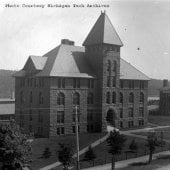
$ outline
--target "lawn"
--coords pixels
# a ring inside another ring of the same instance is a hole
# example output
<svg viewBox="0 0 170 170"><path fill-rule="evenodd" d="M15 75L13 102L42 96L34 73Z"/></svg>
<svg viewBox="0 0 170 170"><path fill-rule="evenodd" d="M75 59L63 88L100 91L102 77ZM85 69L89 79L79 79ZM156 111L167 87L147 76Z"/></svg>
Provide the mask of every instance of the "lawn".
<svg viewBox="0 0 170 170"><path fill-rule="evenodd" d="M74 151L75 149L76 143L76 139L75 135L69 135L65 136L56 137L46 138L39 138L34 140L31 145L32 147L32 153L31 160L32 158L31 169L33 170L37 170L37 169L48 165L52 163L57 162L57 154L56 156L57 151L59 148L59 143L65 143L70 144L73 148ZM85 134L80 134L79 138L80 144L80 149L81 149L89 145L98 139L99 139L107 134L105 133L94 133L90 134L84 133ZM44 159L42 158L42 154L44 150L47 147L49 147L52 154L50 158L48 159Z"/></svg>
<svg viewBox="0 0 170 170"><path fill-rule="evenodd" d="M167 157L163 157L156 160L154 160L149 164L140 162L138 163L131 164L130 166L123 168L115 169L118 170L169 170L170 168L170 160L169 162L170 156L165 156Z"/></svg>
<svg viewBox="0 0 170 170"><path fill-rule="evenodd" d="M161 137L161 133L163 132L163 139L165 139L170 140L170 127L166 128L164 128L156 129L154 130L157 136ZM147 136L148 134L148 132L134 132L134 134L138 135Z"/></svg>
<svg viewBox="0 0 170 170"><path fill-rule="evenodd" d="M81 168L87 168L91 166L95 166L104 164L112 162L111 161L111 156L108 152L108 149L107 142L104 142L97 146L98 147L93 148L94 153L96 154L96 158L94 162L90 162L84 161L84 156L83 154L80 158L80 164ZM134 138L132 137L126 136L127 140L123 149L123 150L122 154L117 156L117 161L123 160L140 156L147 155L148 155L148 150L146 146L146 140L138 138L135 138L135 140L138 145L138 150L137 154L135 153L128 153L126 155L126 151L130 150L129 149L129 145ZM160 147L156 149L155 153L160 151L169 149L169 145L166 145L162 148L160 148ZM75 170L74 168L73 170Z"/></svg>
<svg viewBox="0 0 170 170"><path fill-rule="evenodd" d="M148 122L151 123L162 126L170 125L170 116L162 116L154 115L156 116L150 115L148 117Z"/></svg>

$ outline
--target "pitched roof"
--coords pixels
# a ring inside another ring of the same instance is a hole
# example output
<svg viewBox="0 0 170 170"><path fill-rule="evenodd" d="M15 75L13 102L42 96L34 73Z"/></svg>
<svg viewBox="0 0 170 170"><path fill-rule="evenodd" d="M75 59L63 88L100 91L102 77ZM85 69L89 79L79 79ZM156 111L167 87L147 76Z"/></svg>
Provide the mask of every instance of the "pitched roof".
<svg viewBox="0 0 170 170"><path fill-rule="evenodd" d="M138 70L133 66L129 63L123 59L121 57L120 62L120 79L124 79L137 80L150 80L150 78L145 75L145 74Z"/></svg>
<svg viewBox="0 0 170 170"><path fill-rule="evenodd" d="M30 56L31 59L34 65L37 70L42 70L46 62L47 58L48 57L36 56Z"/></svg>
<svg viewBox="0 0 170 170"><path fill-rule="evenodd" d="M123 46L123 44L118 35L115 29L110 21L108 17L105 13L101 13L101 14L95 24L92 28L90 32L85 40L83 44L85 46L96 44L101 44L103 43L116 45L121 46Z"/></svg>
<svg viewBox="0 0 170 170"><path fill-rule="evenodd" d="M34 75L39 76L47 76L66 77L71 77L88 78L92 78L96 77L90 65L86 59L84 55L85 53L84 47L80 47L71 45L67 45L61 44L61 45L55 48L43 56L39 57L35 56L30 58L32 58L36 68L41 70L39 72ZM138 70L133 66L132 65L121 58L120 61L120 79L141 80L151 80L146 75ZM21 71L17 72L14 76L18 77L22 76L21 77L26 75L26 70L22 69Z"/></svg>
<svg viewBox="0 0 170 170"><path fill-rule="evenodd" d="M61 44L61 45L52 50L43 56L47 56L47 60L43 70L39 73L38 72L37 76L51 76L70 77L80 77L93 78L94 76L92 69L86 60L84 56L84 49L85 48L81 47L70 45Z"/></svg>

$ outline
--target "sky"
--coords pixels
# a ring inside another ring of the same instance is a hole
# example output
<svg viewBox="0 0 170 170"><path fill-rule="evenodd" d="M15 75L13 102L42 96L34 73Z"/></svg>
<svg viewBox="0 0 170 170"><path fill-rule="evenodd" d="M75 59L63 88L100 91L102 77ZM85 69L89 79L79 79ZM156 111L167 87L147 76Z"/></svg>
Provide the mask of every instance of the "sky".
<svg viewBox="0 0 170 170"><path fill-rule="evenodd" d="M151 78L164 79L170 79L170 1L144 0L115 0L117 1L111 0L110 1L104 0L73 0L75 1L67 0L12 0L0 0L0 69L4 69L17 70L22 69L30 54L39 56L43 55L60 44L62 38L69 39L75 41L75 45L81 46L86 37L99 16L101 12L105 10L124 45L121 49L121 57ZM23 4L30 5L38 5L42 4L47 6L47 4L60 5L70 5L70 7L64 8L55 7L51 8L23 7ZM87 4L104 4L110 7L86 7ZM15 5L19 5L19 7L5 7L6 4ZM73 7L73 4L82 5L85 7Z"/></svg>

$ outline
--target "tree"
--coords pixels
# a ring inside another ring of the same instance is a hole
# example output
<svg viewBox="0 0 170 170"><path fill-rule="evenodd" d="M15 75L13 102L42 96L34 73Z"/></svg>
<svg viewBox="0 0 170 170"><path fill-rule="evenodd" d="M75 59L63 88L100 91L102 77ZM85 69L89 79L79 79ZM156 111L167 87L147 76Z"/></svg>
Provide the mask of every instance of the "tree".
<svg viewBox="0 0 170 170"><path fill-rule="evenodd" d="M96 156L91 146L90 145L88 149L85 153L85 156L84 156L87 161L95 161L93 160L97 157Z"/></svg>
<svg viewBox="0 0 170 170"><path fill-rule="evenodd" d="M49 148L50 147L46 147L43 153L42 157L45 158L50 158L51 154L51 152Z"/></svg>
<svg viewBox="0 0 170 170"><path fill-rule="evenodd" d="M155 132L150 132L148 135L147 139L147 143L146 146L148 147L149 151L149 164L152 160L152 156L156 148L156 147L160 146L160 142L157 137Z"/></svg>
<svg viewBox="0 0 170 170"><path fill-rule="evenodd" d="M28 157L31 153L31 148L30 144L27 139L26 135L22 134L19 128L15 123L14 121L11 121L10 124L6 124L0 125L0 161L2 164L2 169L5 169L14 170L18 168L21 169L22 166L26 163L28 163Z"/></svg>
<svg viewBox="0 0 170 170"><path fill-rule="evenodd" d="M126 137L118 131L114 130L115 131L110 132L110 134L108 138L107 137L107 141L109 148L108 152L112 154L112 170L114 170L115 166L115 157L117 154L121 154L122 152L123 147L126 140Z"/></svg>
<svg viewBox="0 0 170 170"><path fill-rule="evenodd" d="M68 168L70 165L72 161L73 151L72 152L72 147L70 145L64 144L59 143L60 149L58 152L58 157L59 161L63 164L63 170L68 170Z"/></svg>
<svg viewBox="0 0 170 170"><path fill-rule="evenodd" d="M138 146L135 140L136 139L133 139L130 144L129 147L130 150L134 152L137 152L138 148Z"/></svg>

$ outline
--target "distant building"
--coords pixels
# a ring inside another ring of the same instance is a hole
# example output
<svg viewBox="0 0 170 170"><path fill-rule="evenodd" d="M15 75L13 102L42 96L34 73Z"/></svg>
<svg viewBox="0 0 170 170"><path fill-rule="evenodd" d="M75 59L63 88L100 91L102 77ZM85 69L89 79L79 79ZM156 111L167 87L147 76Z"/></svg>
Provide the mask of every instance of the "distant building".
<svg viewBox="0 0 170 170"><path fill-rule="evenodd" d="M159 110L159 114L161 115L165 115L170 116L170 86L168 86L168 80L163 80L163 87L164 88L160 89L160 95Z"/></svg>
<svg viewBox="0 0 170 170"><path fill-rule="evenodd" d="M125 128L131 128L145 125L147 122L147 101L148 95L147 91L149 78L126 61L120 58L120 49L123 45L118 35L108 17L105 13L102 13L88 35L83 44L84 47L75 46L74 42L66 39L62 40L60 45L48 52L42 56L30 56L27 61L23 69L15 74L16 120L27 133L32 132L40 136L51 136L75 133L75 106L78 106L78 110L79 132L98 132L106 130L106 125L109 124L120 129Z"/></svg>
<svg viewBox="0 0 170 170"><path fill-rule="evenodd" d="M15 118L15 99L7 98L0 98L0 124L3 123L9 123L10 120Z"/></svg>

